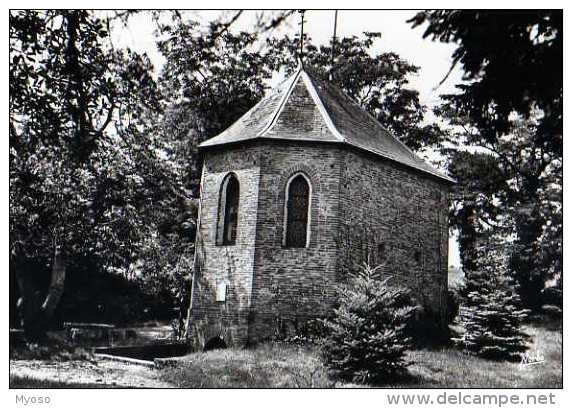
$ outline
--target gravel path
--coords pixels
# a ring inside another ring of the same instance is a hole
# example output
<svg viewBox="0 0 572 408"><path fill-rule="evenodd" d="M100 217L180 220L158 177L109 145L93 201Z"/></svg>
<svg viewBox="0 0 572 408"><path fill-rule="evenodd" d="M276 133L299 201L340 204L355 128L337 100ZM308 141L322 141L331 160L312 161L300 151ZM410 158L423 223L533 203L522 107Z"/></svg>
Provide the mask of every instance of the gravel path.
<svg viewBox="0 0 572 408"><path fill-rule="evenodd" d="M153 388L172 388L173 385L160 380L155 369L148 367L121 362L100 359L96 360L51 361L47 360L10 360L10 377L28 377L38 380L48 380L61 382L75 386L88 385L96 385L104 387Z"/></svg>

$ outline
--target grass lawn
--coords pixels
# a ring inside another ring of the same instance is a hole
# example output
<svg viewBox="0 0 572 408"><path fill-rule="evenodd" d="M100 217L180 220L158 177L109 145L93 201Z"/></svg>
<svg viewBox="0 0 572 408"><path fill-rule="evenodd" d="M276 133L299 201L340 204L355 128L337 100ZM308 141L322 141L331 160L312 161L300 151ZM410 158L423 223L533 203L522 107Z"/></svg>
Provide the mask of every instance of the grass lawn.
<svg viewBox="0 0 572 408"><path fill-rule="evenodd" d="M316 346L299 346L280 343L266 343L249 350L215 350L204 353L196 353L176 359L174 365L159 369L155 369L112 361L93 361L83 358L81 353L66 354L62 361L45 360L37 356L30 360L16 353L11 355L10 370L10 388L110 388L123 387L166 388L170 387L199 388L294 388L364 387L363 385L340 382L331 376L323 364ZM530 336L529 354L542 357L543 363L522 366L519 362L505 362L491 361L468 355L452 347L413 350L408 352L407 358L411 363L408 377L377 385L383 387L442 388L472 387L479 388L562 388L562 320L545 320L526 324L525 329Z"/></svg>
<svg viewBox="0 0 572 408"><path fill-rule="evenodd" d="M57 389L62 388L108 388L110 387L103 384L90 383L88 384L78 384L55 380L42 379L38 379L26 376L10 375L9 382L9 388L21 389L34 388L32 389L43 388Z"/></svg>
<svg viewBox="0 0 572 408"><path fill-rule="evenodd" d="M562 388L562 321L530 324L525 325L525 331L531 336L529 353L544 356L544 363L528 365L522 365L518 362L495 362L468 355L457 349L425 350L413 351L409 353L409 358L413 363L409 370L412 377L411 383L404 386L444 388L464 387L481 388Z"/></svg>
<svg viewBox="0 0 572 408"><path fill-rule="evenodd" d="M317 348L273 343L267 343L250 350L216 350L203 353L198 353L182 358L175 367L166 368L159 371L160 378L176 387L195 388L228 388L321 387L359 387L363 385L337 382L329 376L320 359ZM544 363L523 366L518 362L500 362L490 361L468 355L459 350L451 348L415 350L408 353L408 359L412 364L409 368L409 377L392 384L380 384L378 386L424 388L450 388L463 387L486 388L562 388L562 322L545 321L524 326L531 339L530 353L544 356Z"/></svg>
<svg viewBox="0 0 572 408"><path fill-rule="evenodd" d="M333 383L329 378L315 348L274 343L264 343L254 349L242 350L227 349L192 354L181 359L175 367L166 368L160 371L160 376L163 381L171 383L176 387L191 388L315 388L333 387Z"/></svg>

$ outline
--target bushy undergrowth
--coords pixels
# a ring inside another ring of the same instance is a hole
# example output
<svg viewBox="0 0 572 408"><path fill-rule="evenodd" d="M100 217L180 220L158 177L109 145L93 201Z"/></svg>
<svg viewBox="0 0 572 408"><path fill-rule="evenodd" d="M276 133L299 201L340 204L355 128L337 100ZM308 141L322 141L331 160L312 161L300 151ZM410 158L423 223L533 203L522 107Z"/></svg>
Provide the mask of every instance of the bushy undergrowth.
<svg viewBox="0 0 572 408"><path fill-rule="evenodd" d="M321 345L327 332L327 329L322 319L316 319L314 318L303 321L302 323L296 324L292 333L288 335L276 336L273 339L274 342L295 345Z"/></svg>
<svg viewBox="0 0 572 408"><path fill-rule="evenodd" d="M351 275L347 283L337 288L339 305L334 309L332 317L324 321L328 331L323 343L323 355L325 363L339 378L360 383L373 382L386 382L406 372L407 363L405 359L405 352L411 345L411 339L406 334L406 326L416 310L408 291L404 289L392 287L388 279L381 279L376 269L365 265L356 273Z"/></svg>

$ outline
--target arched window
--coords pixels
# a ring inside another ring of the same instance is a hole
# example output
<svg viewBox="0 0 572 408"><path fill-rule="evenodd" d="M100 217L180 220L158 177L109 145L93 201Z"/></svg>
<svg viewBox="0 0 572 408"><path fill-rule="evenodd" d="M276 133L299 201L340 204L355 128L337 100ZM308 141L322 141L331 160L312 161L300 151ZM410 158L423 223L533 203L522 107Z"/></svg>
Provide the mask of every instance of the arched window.
<svg viewBox="0 0 572 408"><path fill-rule="evenodd" d="M237 234L239 195L239 184L235 174L229 174L224 178L222 185L219 204L217 231L217 245L235 245Z"/></svg>
<svg viewBox="0 0 572 408"><path fill-rule="evenodd" d="M284 246L296 248L302 248L307 246L309 241L309 227L311 190L311 186L307 178L303 174L299 173L291 178L288 183L286 189L285 223Z"/></svg>

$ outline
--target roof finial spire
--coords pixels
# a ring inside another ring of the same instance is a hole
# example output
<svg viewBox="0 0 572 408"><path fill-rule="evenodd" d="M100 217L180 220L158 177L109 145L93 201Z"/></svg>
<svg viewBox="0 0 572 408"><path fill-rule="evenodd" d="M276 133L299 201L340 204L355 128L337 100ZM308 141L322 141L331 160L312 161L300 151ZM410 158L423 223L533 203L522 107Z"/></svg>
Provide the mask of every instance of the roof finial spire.
<svg viewBox="0 0 572 408"><path fill-rule="evenodd" d="M336 40L337 28L338 10L335 10L334 19L334 26L332 42L331 51L331 64L329 74L329 76L330 82L333 78L334 65L335 55L335 50Z"/></svg>
<svg viewBox="0 0 572 408"><path fill-rule="evenodd" d="M301 27L299 43L299 49L298 58L299 66L302 66L303 53L304 41L304 15L306 11L307 10L297 10L300 14L300 27Z"/></svg>

